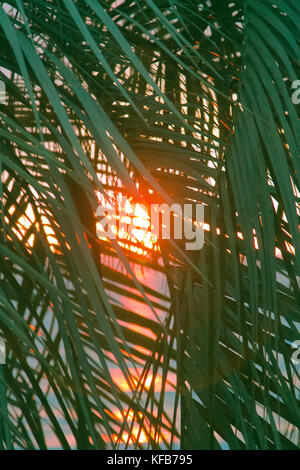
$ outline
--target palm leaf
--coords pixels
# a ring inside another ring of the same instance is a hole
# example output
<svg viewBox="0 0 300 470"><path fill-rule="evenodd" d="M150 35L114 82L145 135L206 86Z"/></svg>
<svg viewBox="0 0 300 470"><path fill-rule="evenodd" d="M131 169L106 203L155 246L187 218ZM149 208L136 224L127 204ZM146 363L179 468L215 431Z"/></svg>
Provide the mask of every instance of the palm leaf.
<svg viewBox="0 0 300 470"><path fill-rule="evenodd" d="M7 102L0 106L1 212L0 327L7 342L7 363L1 372L0 440L2 448L95 448L143 446L143 435L150 448L214 449L227 447L235 449L291 449L299 447L299 372L291 360L293 342L299 338L299 128L298 109L291 102L291 82L297 79L299 60L299 7L288 0L238 2L150 1L143 2L18 0L0 3L0 33L1 37L0 78L6 83ZM96 189L106 198L121 191L135 202L152 202L205 203L205 245L200 252L187 252L182 243L160 241L157 253L130 239L125 243L99 241L80 206L97 207ZM155 279L166 287L163 291L156 288ZM95 252L99 246L102 266Z"/></svg>

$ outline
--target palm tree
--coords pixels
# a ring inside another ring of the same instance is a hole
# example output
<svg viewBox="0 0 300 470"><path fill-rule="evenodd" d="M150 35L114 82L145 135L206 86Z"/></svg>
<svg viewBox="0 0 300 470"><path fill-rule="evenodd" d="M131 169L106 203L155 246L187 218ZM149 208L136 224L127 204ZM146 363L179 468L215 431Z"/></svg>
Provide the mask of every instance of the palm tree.
<svg viewBox="0 0 300 470"><path fill-rule="evenodd" d="M0 4L0 78L6 87L6 99L0 106L1 223L0 228L0 329L7 348L6 364L0 367L0 448L57 448L100 449L122 447L150 448L215 449L295 449L299 447L299 369L292 359L293 343L300 339L299 171L300 139L299 108L291 99L300 61L300 6L293 0L203 0L140 0L8 0ZM133 239L123 242L96 238L93 212L97 204L97 192L108 198L121 192L135 204L147 200L170 203L201 203L205 205L205 244L201 250L188 252L181 242L162 240L156 251ZM153 279L167 280L167 289L158 289L149 281L150 273Z"/></svg>

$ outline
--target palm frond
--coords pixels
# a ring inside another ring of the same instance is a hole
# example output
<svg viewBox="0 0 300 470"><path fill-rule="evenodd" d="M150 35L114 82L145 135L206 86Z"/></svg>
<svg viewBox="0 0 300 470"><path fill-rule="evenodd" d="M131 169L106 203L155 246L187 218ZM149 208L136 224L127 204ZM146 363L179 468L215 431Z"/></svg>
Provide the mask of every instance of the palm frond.
<svg viewBox="0 0 300 470"><path fill-rule="evenodd" d="M0 3L0 79L6 83L7 99L0 107L1 220L0 229L0 327L7 342L7 364L0 367L0 447L5 448L86 448L145 447L142 436L150 448L217 449L293 449L299 447L299 371L291 360L293 342L299 338L299 109L291 102L291 91L299 66L299 6L290 0L236 1L211 0L207 2L181 1L12 0ZM201 203L205 205L205 242L202 251L188 252L180 242L159 240L156 253L132 238L124 243L97 239L89 214L98 206L97 191L108 201L112 194L122 193L136 202Z"/></svg>

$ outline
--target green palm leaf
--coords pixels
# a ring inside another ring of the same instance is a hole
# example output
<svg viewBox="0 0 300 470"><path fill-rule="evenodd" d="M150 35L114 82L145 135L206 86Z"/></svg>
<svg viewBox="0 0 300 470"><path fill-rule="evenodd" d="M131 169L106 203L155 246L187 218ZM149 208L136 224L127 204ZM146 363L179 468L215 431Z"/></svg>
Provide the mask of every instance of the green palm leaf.
<svg viewBox="0 0 300 470"><path fill-rule="evenodd" d="M292 343L299 339L299 110L290 100L299 65L299 6L288 0L233 2L155 1L64 0L0 2L0 79L6 83L7 101L0 105L1 222L0 227L0 328L7 343L7 360L0 374L0 447L5 448L145 448L145 440L150 448L217 449L294 449L299 447L299 371L292 360ZM160 240L157 252L132 239L125 243L97 239L92 213L98 205L96 190L106 198L121 191L135 202L149 202L204 203L206 231L203 250L188 252L180 242Z"/></svg>

